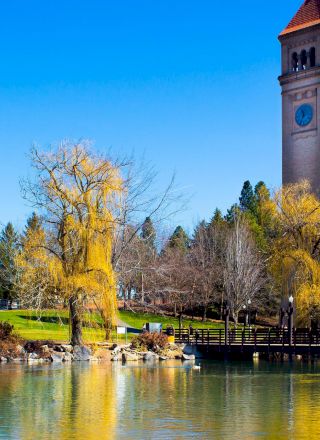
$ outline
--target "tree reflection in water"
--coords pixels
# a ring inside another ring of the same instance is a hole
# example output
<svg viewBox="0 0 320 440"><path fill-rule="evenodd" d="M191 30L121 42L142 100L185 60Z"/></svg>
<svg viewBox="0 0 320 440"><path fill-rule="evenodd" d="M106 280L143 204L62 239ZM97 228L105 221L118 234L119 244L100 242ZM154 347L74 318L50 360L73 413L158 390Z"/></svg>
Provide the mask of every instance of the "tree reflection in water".
<svg viewBox="0 0 320 440"><path fill-rule="evenodd" d="M116 364L79 364L55 366L0 365L0 439L66 439L184 439L188 437L203 439L294 439L318 439L320 432L320 369L315 366L299 364L285 364L281 365L262 363L248 364L202 363L202 371L193 371L189 365L174 362L157 365L136 364L124 366Z"/></svg>

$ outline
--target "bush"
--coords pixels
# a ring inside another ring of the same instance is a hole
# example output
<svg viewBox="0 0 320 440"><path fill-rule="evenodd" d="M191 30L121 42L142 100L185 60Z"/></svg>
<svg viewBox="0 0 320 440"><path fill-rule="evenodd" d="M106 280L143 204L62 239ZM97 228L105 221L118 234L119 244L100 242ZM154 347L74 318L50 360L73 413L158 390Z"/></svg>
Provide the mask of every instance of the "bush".
<svg viewBox="0 0 320 440"><path fill-rule="evenodd" d="M164 349L168 344L168 338L166 334L162 333L154 333L144 332L132 340L132 347L135 349L140 349L144 351L156 351L159 349Z"/></svg>
<svg viewBox="0 0 320 440"><path fill-rule="evenodd" d="M13 335L14 326L12 325L8 322L4 321L0 321L0 340L6 340L10 339Z"/></svg>
<svg viewBox="0 0 320 440"><path fill-rule="evenodd" d="M3 357L15 358L20 356L21 352L21 348L20 343L22 343L22 339L14 332L14 326L8 322L0 321L0 356Z"/></svg>

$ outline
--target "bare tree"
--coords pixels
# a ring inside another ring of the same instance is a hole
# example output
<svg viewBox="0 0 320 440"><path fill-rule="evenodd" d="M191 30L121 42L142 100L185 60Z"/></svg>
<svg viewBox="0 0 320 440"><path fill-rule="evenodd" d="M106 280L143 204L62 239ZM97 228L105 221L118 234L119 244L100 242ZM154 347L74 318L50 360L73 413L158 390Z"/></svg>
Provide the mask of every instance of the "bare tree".
<svg viewBox="0 0 320 440"><path fill-rule="evenodd" d="M220 292L220 288L222 281L221 261L219 258L216 240L217 238L216 234L217 230L202 222L197 227L194 241L190 251L190 255L191 269L194 274L194 301L202 310L202 319L206 321L208 308L216 301L219 301Z"/></svg>
<svg viewBox="0 0 320 440"><path fill-rule="evenodd" d="M247 304L248 300L254 301L256 296L265 284L264 271L264 266L253 239L251 233L244 220L240 216L235 219L233 227L228 237L226 245L225 255L224 283L226 298L230 307L232 316L236 326L238 322L239 311Z"/></svg>

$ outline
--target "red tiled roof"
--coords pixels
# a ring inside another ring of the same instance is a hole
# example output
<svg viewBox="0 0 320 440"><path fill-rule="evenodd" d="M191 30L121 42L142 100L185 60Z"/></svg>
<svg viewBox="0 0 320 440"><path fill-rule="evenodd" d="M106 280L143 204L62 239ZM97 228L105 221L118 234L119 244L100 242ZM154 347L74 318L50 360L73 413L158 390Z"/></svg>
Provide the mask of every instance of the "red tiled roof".
<svg viewBox="0 0 320 440"><path fill-rule="evenodd" d="M281 32L280 36L302 29L315 25L320 23L320 0L305 0L303 4L285 29Z"/></svg>

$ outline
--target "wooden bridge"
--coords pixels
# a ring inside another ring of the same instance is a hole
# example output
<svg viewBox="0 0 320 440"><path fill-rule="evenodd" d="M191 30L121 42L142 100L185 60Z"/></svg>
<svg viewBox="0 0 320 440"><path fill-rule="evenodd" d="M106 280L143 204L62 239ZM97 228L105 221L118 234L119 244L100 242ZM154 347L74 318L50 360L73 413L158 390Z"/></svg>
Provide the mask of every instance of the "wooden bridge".
<svg viewBox="0 0 320 440"><path fill-rule="evenodd" d="M234 355L237 357L251 357L255 353L262 353L269 354L276 353L289 356L296 355L316 356L320 354L320 331L315 331L301 328L293 329L291 333L288 329L277 328L263 329L258 328L254 329L247 328L230 330L220 329L181 329L175 330L175 343L183 343L194 347L204 355Z"/></svg>

